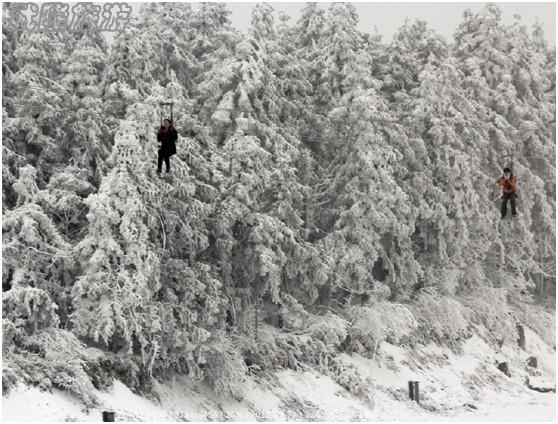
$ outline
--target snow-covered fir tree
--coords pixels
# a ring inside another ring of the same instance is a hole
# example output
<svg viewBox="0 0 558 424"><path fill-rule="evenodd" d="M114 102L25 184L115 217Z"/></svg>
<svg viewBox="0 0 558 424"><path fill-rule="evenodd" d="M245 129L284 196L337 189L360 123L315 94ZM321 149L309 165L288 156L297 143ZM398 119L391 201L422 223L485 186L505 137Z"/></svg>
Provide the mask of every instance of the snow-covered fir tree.
<svg viewBox="0 0 558 424"><path fill-rule="evenodd" d="M85 32L78 37L74 49L64 64L61 79L61 84L69 94L65 96L65 102L64 107L69 111L61 119L60 125L64 130L63 140L60 141L61 153L65 160L79 167L90 169L92 174L99 180L104 167L104 163L110 152L110 138L105 121L100 85L106 62L105 50L109 47L100 32Z"/></svg>
<svg viewBox="0 0 558 424"><path fill-rule="evenodd" d="M345 360L352 351L375 359L384 341L405 346L433 342L456 348L482 326L491 329L481 336L489 344L515 343L516 327L530 321L543 333L538 316L555 298L555 48L549 48L540 23L528 30L517 17L511 25L504 24L499 6L491 3L477 13L466 10L452 40L446 40L423 21L404 21L391 40L384 40L370 28L361 30L354 4L306 5L297 21L276 12L270 4L255 4L247 33L232 26L230 6L223 3L184 4L159 3L147 5L109 45L98 31L75 33L26 33L10 28L7 8L3 16L3 278L4 386L7 390L19 381L70 390L90 406L96 403L91 385L100 386L98 373L123 380L137 392L150 392L154 384L179 374L206 381L216 393L241 398L247 376L266 376L276 368L317 369L369 403L369 384ZM519 180L518 219L501 221L495 182L514 150L513 171ZM157 176L157 129L170 111L159 104L172 101L178 140L169 175Z"/></svg>

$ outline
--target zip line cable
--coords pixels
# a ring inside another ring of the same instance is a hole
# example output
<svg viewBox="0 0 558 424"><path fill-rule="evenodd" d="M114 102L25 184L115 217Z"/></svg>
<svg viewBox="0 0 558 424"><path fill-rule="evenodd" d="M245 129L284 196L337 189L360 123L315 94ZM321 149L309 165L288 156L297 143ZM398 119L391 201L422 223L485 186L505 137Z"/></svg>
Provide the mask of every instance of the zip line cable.
<svg viewBox="0 0 558 424"><path fill-rule="evenodd" d="M158 106L162 104L169 103L164 101L152 101L130 100L123 99L112 97L106 97L100 94L92 93L85 93L83 97L90 97L99 98L107 101L135 103L156 105ZM63 92L72 95L76 95L79 94L63 88L59 90L45 87L40 85L27 83L24 88L35 89L43 91L54 91ZM7 82L2 85L14 88L21 88L20 84L12 82ZM235 109L229 108L216 107L212 110L231 111ZM181 103L185 103L190 105L193 103L187 100L180 102Z"/></svg>
<svg viewBox="0 0 558 424"><path fill-rule="evenodd" d="M87 93L83 96L98 98L107 101L147 104L158 106L168 105L173 103L165 102L133 100L131 102L124 99L105 97L103 95L94 93ZM78 94L62 87L58 90L34 84L27 83L25 87L27 89L46 91L64 92L73 96ZM294 137L302 141L321 143L326 141L325 139L305 136L299 136ZM333 274L344 283L350 283L344 277L330 269L327 271ZM511 154L502 156L502 158L511 157L511 167L515 158L516 148L515 144ZM259 136L258 132L254 130L244 131L243 136ZM4 86L15 88L20 88L21 84L10 82L6 82ZM395 123L400 123L400 120L375 120L376 122ZM126 119L118 119L136 123L143 123L149 125L153 124L142 121ZM212 110L219 111L231 111L235 109L231 108L223 108L217 107ZM543 158L542 156L530 155L519 157L523 158ZM198 126L198 128L203 128L211 131L215 128L204 125ZM215 134L221 136L226 135L230 131L220 131ZM326 118L335 121L326 115L322 115ZM58 111L62 112L62 109L54 107ZM349 288L348 292L355 292ZM186 101L187 105L192 103ZM336 121L343 121L342 118ZM288 141L286 142L294 148ZM339 286L346 290L347 288Z"/></svg>
<svg viewBox="0 0 558 424"><path fill-rule="evenodd" d="M306 136L298 136L297 139L305 142L322 143L327 141L326 139ZM91 93L84 96L98 98L109 101L122 102L127 102L125 99L109 98L104 97L98 94ZM43 91L49 90L52 91L58 91L34 84L27 84L25 88L35 89ZM166 103L164 102L142 101L134 100L130 103L150 104L160 106ZM151 125L151 123L135 120L116 118L118 120L136 123L141 123ZM261 135L254 131L245 132L243 135L248 136L256 136ZM233 111L233 108L221 108L217 107L212 109L216 111ZM215 128L206 125L202 125L197 128L203 128L211 131ZM19 88L16 83L6 83L4 86ZM221 136L226 135L229 131L221 131L214 135ZM77 94L65 89L64 92L73 95ZM60 112L64 112L61 108L54 107L54 109ZM387 120L379 122L400 122L396 121ZM294 148L291 143L286 142ZM324 115L324 117L328 117Z"/></svg>
<svg viewBox="0 0 558 424"><path fill-rule="evenodd" d="M88 93L83 95L86 97L90 97L99 98L108 101L118 101L124 102L128 101L124 99L106 97L102 95L93 93ZM57 90L44 87L39 85L31 84L27 84L25 88L35 89L45 91L57 91ZM127 102L131 103L135 103L148 104L159 105L166 102L147 101L133 100ZM6 82L2 85L15 88L20 88L17 83ZM58 90L58 92L64 91L66 93L73 95L79 94L65 89L62 90Z"/></svg>
<svg viewBox="0 0 558 424"><path fill-rule="evenodd" d="M116 99L106 98L101 95L95 94L87 94L84 96L100 98L105 100L112 101L126 102L126 99ZM304 141L315 142L323 142L326 140L303 136L298 138ZM141 101L137 101L135 100L131 103L153 104L151 105L161 106L161 104L165 104L165 102ZM35 89L43 91L50 89L37 85L33 84L27 84L26 88ZM18 84L9 82L2 85L9 87L18 88ZM151 124L143 121L132 120L128 119L118 119L126 121L138 123ZM235 109L229 108L220 108L218 107L213 110L218 110L231 111ZM250 135L254 136L259 135L252 131L251 132L243 134L248 136ZM205 126L197 126L209 130L213 130L213 127ZM225 135L228 131L217 132L219 136ZM73 95L77 94L67 90L63 91ZM54 107L56 111L62 112L63 110L59 108ZM50 90L51 91L58 91L56 90Z"/></svg>
<svg viewBox="0 0 558 424"><path fill-rule="evenodd" d="M136 100L129 101L121 98L108 98L100 94L93 93L83 94L87 97L92 97L114 102L148 104L160 107L175 103L172 102ZM57 82L47 79L51 83L56 83L61 89L54 89L34 84L28 82L25 88L34 89L42 91L54 91L63 92L72 95L78 94L62 87ZM326 139L306 136L297 136L296 138L305 142L322 143L327 141ZM515 144L511 154L501 156L502 158L511 157L512 168L515 157L516 147ZM4 86L15 88L20 88L20 84L12 82L5 82ZM393 123L400 123L402 120L374 120L374 122ZM233 111L235 108L223 108L217 107L212 110L219 111ZM252 130L243 134L246 136L258 136L259 134ZM127 119L118 119L136 123L152 124L147 122ZM227 134L229 131L221 131L214 134L220 137ZM211 131L215 128L206 125L197 126ZM543 157L532 155L520 156L522 158L541 158ZM343 123L343 119L336 120L328 117L327 115L322 115L324 118ZM56 111L63 112L62 109L54 107ZM186 101L184 102L191 105L191 102ZM405 117L413 115L405 114ZM288 141L286 142L294 148Z"/></svg>
<svg viewBox="0 0 558 424"><path fill-rule="evenodd" d="M304 142L320 143L327 142L327 139L305 136L298 136L296 138ZM107 98L99 94L90 93L84 95L88 97L93 97L109 101L120 102L128 102L124 99L112 98ZM137 100L133 100L132 103L148 104L158 106L169 105L169 102L143 101ZM47 90L52 91L58 91L34 84L27 84L26 88L35 89L43 91ZM153 124L143 121L114 118L123 121L150 125ZM243 135L246 136L256 136L261 135L256 132L252 130L253 131L245 131ZM526 156L520 156L520 158L527 158L540 159L545 157L533 155L528 155ZM512 166L515 159L515 150L513 153L501 156L503 158L512 157ZM2 85L10 87L19 88L17 83L8 82ZM397 120L376 120L376 122L395 123L402 122ZM230 131L219 131L214 135L220 137L225 135ZM232 108L217 108L212 109L216 111L232 111ZM197 128L203 128L211 131L215 128L206 125L202 125ZM77 94L63 88L63 92L73 95ZM63 110L53 106L54 109L59 112L63 112ZM291 143L286 142L294 148ZM322 115L326 118L329 119L326 115ZM62 90L58 90L59 93Z"/></svg>
<svg viewBox="0 0 558 424"><path fill-rule="evenodd" d="M295 136L295 138L303 142L318 143L323 143L328 141L326 139L306 136ZM226 130L214 132L215 128L205 125L200 125L196 128L202 128L214 133L213 137L221 137L231 132ZM92 94L86 94L86 96L98 98L105 100L120 102L126 102L126 99L109 98L107 99L99 94L90 93ZM144 101L134 100L133 103L148 104L161 107L164 105L170 105L166 102ZM60 92L60 90L54 90L35 84L27 84L26 88L35 89L43 91L47 90ZM243 136L258 136L262 135L255 130L244 131ZM119 120L135 123L142 123L148 125L153 125L149 122L127 119L121 119L115 118ZM402 122L397 120L378 120L379 122L392 123L397 123ZM3 85L10 87L19 88L16 83L9 82ZM515 154L515 145L513 151L510 155L501 156L503 158L512 156L512 165ZM218 107L213 109L215 110L232 111L232 108L220 108ZM530 155L528 156L521 156L521 158L542 158L538 156ZM73 95L77 94L62 88L63 92ZM326 180L332 178L330 177L324 179L320 179L320 184ZM295 147L285 139L285 140L293 149ZM63 112L62 109L54 107L59 112ZM324 118L331 119L326 115L322 115Z"/></svg>

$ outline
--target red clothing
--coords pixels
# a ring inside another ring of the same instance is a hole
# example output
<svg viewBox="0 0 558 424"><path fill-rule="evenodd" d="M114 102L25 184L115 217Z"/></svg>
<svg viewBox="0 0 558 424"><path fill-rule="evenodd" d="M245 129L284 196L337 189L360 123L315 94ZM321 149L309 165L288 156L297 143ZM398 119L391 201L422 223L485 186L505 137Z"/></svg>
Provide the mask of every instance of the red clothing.
<svg viewBox="0 0 558 424"><path fill-rule="evenodd" d="M514 175L509 175L511 176L507 179L503 176L498 179L496 183L500 186L503 187L503 192L506 193L514 193L517 187L517 180Z"/></svg>
<svg viewBox="0 0 558 424"><path fill-rule="evenodd" d="M176 154L176 145L175 143L177 139L177 134L176 130L172 126L167 129L163 126L161 126L157 135L157 140L162 143L161 149L163 154L170 156Z"/></svg>

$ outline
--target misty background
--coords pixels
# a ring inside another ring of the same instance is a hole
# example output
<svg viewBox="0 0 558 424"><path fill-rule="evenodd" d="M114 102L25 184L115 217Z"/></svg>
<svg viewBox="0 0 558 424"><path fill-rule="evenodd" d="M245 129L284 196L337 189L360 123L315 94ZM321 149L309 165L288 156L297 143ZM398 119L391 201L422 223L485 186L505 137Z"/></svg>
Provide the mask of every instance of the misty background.
<svg viewBox="0 0 558 424"><path fill-rule="evenodd" d="M474 13L478 12L489 2L446 2L442 3L412 2L367 2L358 3L354 3L359 16L358 29L365 32L372 33L376 31L381 35L384 42L390 41L396 31L404 22L407 18L411 20L417 19L427 21L429 26L445 37L448 41L452 40L453 32L461 20L464 11L467 7ZM515 14L519 14L523 23L529 28L538 20L543 24L546 39L550 46L556 46L556 35L555 2L538 2L506 3L496 2L501 9L503 23L512 24ZM250 25L251 11L258 2L224 2L232 13L230 19L233 25L243 32L247 31ZM273 6L276 20L282 12L290 16L291 24L298 19L305 2L288 3L268 2ZM144 2L130 3L136 16ZM319 2L321 9L327 9L331 2ZM105 33L110 41L113 37L113 33Z"/></svg>

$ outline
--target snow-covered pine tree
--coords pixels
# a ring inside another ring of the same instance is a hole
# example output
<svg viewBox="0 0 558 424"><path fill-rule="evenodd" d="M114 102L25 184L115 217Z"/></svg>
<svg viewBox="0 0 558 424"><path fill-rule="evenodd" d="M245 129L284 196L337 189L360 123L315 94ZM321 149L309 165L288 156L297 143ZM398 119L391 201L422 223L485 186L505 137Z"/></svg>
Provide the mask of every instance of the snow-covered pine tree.
<svg viewBox="0 0 558 424"><path fill-rule="evenodd" d="M555 174L554 165L550 165L543 157L549 157L549 152L553 151L552 132L547 130L544 123L552 119L548 112L551 103L533 102L546 88L553 89L541 69L535 46L518 22L508 27L501 23L501 11L497 5L489 5L476 15L467 10L455 36L455 54L459 61L459 65L477 92L482 86L483 94L477 102L489 111L486 128L488 134L489 150L486 154L487 162L483 163L482 170L487 176L487 185L501 173L501 168L510 163L510 158L505 158L515 145L518 151L513 170L520 182L520 198L519 207L521 216L513 231L505 225L492 250L492 255L503 255L499 266L491 265L492 281L498 286L507 287L515 297L527 294L526 288L534 285L532 276L541 273L539 265L540 247L534 240L542 240L542 234L550 234L554 238L555 230L553 214L554 202L545 191L545 182Z"/></svg>
<svg viewBox="0 0 558 424"><path fill-rule="evenodd" d="M11 208L15 206L17 199L17 194L13 189L13 185L17 180L18 170L27 164L27 158L18 152L18 140L20 136L20 131L18 127L19 118L10 118L6 108L2 107L2 172L2 200L3 208Z"/></svg>
<svg viewBox="0 0 558 424"><path fill-rule="evenodd" d="M326 12L323 32L316 47L319 52L311 62L311 66L314 71L311 78L315 87L315 100L322 109L322 113L326 114L336 104L336 100L351 88L350 76L354 74L354 68L365 59L365 55L361 54L364 46L364 39L357 29L358 17L355 7L348 3L335 3L330 6Z"/></svg>
<svg viewBox="0 0 558 424"><path fill-rule="evenodd" d="M414 230L413 223L416 212L411 206L409 199L394 178L395 171L400 167L401 154L391 146L382 129L384 125L381 120L390 120L390 112L385 101L377 89L357 87L338 101L345 104L334 109L330 114L332 118L346 123L350 130L342 137L346 145L339 149L340 164L332 170L333 178L323 194L318 197L321 209L320 222L324 237L321 241L325 254L329 259L329 284L322 293L322 300L326 301L336 293L338 298L350 302L353 295L362 298L369 297L374 291L383 292L385 287L390 287L392 296L403 295L407 285L412 287L421 272L412 254L412 246L408 239Z"/></svg>
<svg viewBox="0 0 558 424"><path fill-rule="evenodd" d="M167 84L171 75L170 71L174 71L176 77L185 90L189 91L193 90L194 78L200 69L200 65L191 52L193 39L198 36L191 26L194 16L193 5L186 3L146 3L141 10L136 26L142 30L136 35L139 39L136 44L150 51L148 67L152 69L145 69L151 76L163 86ZM146 54L141 49L133 54Z"/></svg>
<svg viewBox="0 0 558 424"><path fill-rule="evenodd" d="M299 42L299 29L289 26L288 22L290 18L288 15L281 15L281 23L277 29L277 38L276 42L277 48L274 71L279 81L279 88L285 101L280 116L282 126L289 127L294 127L298 129L298 133L302 136L308 134L308 129L305 121L311 116L313 107L311 99L312 90L312 86L309 80L309 64L303 56L301 48L298 46Z"/></svg>
<svg viewBox="0 0 558 424"><path fill-rule="evenodd" d="M14 52L22 37L22 31L18 31L13 24L13 15L7 2L2 5L2 81L3 85L2 87L3 105L13 117L14 112L12 99L15 97L17 90L13 84L12 77L14 73L18 71L18 65L14 56Z"/></svg>
<svg viewBox="0 0 558 424"><path fill-rule="evenodd" d="M210 242L213 213L218 192L215 187L221 178L217 169L215 143L196 119L187 112L183 87L171 73L171 82L162 90L154 90L155 94L161 96L163 91L176 102L175 116L179 125L178 130L184 134L194 129L193 136L180 136L177 147L178 153L171 160L171 183L165 180L151 181L149 177L154 175L156 155L154 138L150 135L145 139L146 145L140 149L140 154L153 158L153 162L144 162L138 165L135 171L140 180L139 190L150 215L151 240L159 251L162 272L160 278L161 287L157 302L166 317L161 330L163 335L160 353L161 361L156 361L155 366L166 372L172 370L201 378L208 377L212 384L218 384L210 378L218 373L213 368L222 360L213 335L222 330L225 313L225 294L221 289L222 284L218 279L218 271L214 268L215 260ZM143 121L138 109L131 108L128 119ZM211 352L207 361L202 352Z"/></svg>
<svg viewBox="0 0 558 424"><path fill-rule="evenodd" d="M413 21L406 20L404 24L398 29L392 40L387 47L387 63L389 72L385 77L385 87L386 91L391 92L400 90L407 92L419 85L418 76L427 62L435 62L438 64L449 54L449 48L445 40L431 28L428 28L426 21L417 20Z"/></svg>
<svg viewBox="0 0 558 424"><path fill-rule="evenodd" d="M303 273L315 272L300 261L300 255L312 255L296 237L302 230L304 224L300 216L303 205L301 185L294 171L299 150L295 129L281 125L281 112L286 102L277 76L279 63L285 63L273 21L272 10L269 5L257 5L253 15L250 37L236 46L236 57L227 61L218 69L209 73L218 84L207 84L204 108L210 109L215 104L219 105L211 115L214 123L220 128L229 167L227 179L224 183L217 228L216 241L227 290L239 289L249 293L247 301L255 305L263 298L275 303L280 302L280 292L290 287L311 300L314 296L310 278L305 278L304 289L294 283Z"/></svg>
<svg viewBox="0 0 558 424"><path fill-rule="evenodd" d="M89 208L88 218L89 223L87 236L77 245L76 252L82 271L72 288L73 308L71 319L71 329L77 335L92 342L103 342L113 353L125 348L123 352L141 354L142 366L147 367L151 359L149 355L156 351L156 346L161 344L161 317L153 299L160 287L159 277L160 261L150 240L150 230L147 225L149 216L133 176L124 163L120 163L103 178L98 192L89 196L85 202ZM127 150L133 160L138 141L130 124L123 123L115 141L115 149Z"/></svg>
<svg viewBox="0 0 558 424"><path fill-rule="evenodd" d="M117 119L125 118L127 107L135 101L141 100L141 97L150 94L150 89L155 83L151 61L146 61L145 57L151 57L156 54L147 46L142 45L142 40L139 36L142 30L138 27L137 18L133 18L131 25L115 35L107 60L105 71L102 77L102 86L105 111L112 131L117 131L119 123Z"/></svg>
<svg viewBox="0 0 558 424"><path fill-rule="evenodd" d="M45 189L41 191L40 202L56 224L67 241L73 241L80 240L86 230L87 222L86 217L87 207L84 203L85 198L95 190L94 185L88 182L88 178L91 174L90 169L85 169L73 166L70 166L52 175Z"/></svg>
<svg viewBox="0 0 558 424"><path fill-rule="evenodd" d="M541 300L555 283L555 250L547 241L555 235L555 143L555 52L546 45L540 24L529 35L519 22L504 26L496 4L477 14L466 12L452 47L424 22L406 22L387 46L376 36L360 32L355 8L349 4L307 5L295 26L283 15L276 26L271 5L256 5L247 35L233 29L225 4L180 5L167 3L147 6L127 30L116 35L110 55L103 59L105 46L98 34L30 34L3 27L3 95L4 359L3 381L12 384L20 375L29 382L68 388L92 403L84 362L91 360L82 343L102 348L105 356L120 362L135 388L146 389L155 378L180 373L207 380L217 393L238 395L248 362L260 367L314 365L358 395L364 383L334 355L341 348L373 356L382 340L397 342L434 340L451 344L470 334L471 324L484 324L499 340L515 337L515 319L523 319L534 282ZM501 223L490 192L513 143L519 146L514 168L520 179L520 219ZM179 138L169 177L156 176L158 101L172 101ZM100 181L99 191L88 182L95 167ZM235 334L239 330L259 336L257 340ZM113 155L106 158L119 124ZM60 168L71 155L77 166ZM276 333L268 324L288 330Z"/></svg>
<svg viewBox="0 0 558 424"><path fill-rule="evenodd" d="M509 53L512 60L512 69L511 82L517 91L516 109L520 110L519 137L522 149L518 152L518 160L526 169L524 173L526 181L525 189L534 199L526 198L525 207L529 209L529 214L532 220L531 231L534 235L534 240L541 240L533 247L533 259L539 268L534 278L536 286L535 293L539 302L546 303L546 287L555 285L555 251L553 242L556 237L555 221L556 173L555 161L551 160L555 155L555 70L555 58L544 39L540 23L536 23L531 34L527 33L527 28L521 24L521 17L516 14L514 23L506 27Z"/></svg>
<svg viewBox="0 0 558 424"><path fill-rule="evenodd" d="M109 135L103 108L102 90L100 86L107 59L105 52L109 47L100 32L89 29L81 33L77 33L74 49L62 66L61 85L65 90L64 99L64 108L66 112L61 118L59 125L65 133L58 142L64 162L89 170L92 177L97 184L106 170L104 163L110 152L111 139Z"/></svg>
<svg viewBox="0 0 558 424"><path fill-rule="evenodd" d="M61 120L63 116L63 103L64 93L60 91L57 81L61 75L64 56L73 43L66 37L53 33L26 33L14 47L13 56L14 63L9 64L10 69L17 69L9 78L8 82L13 98L6 102L9 107L8 112L13 120L10 124L11 129L10 138L13 144L9 147L5 146L12 152L25 157L27 162L36 167L41 186L47 181L53 170L51 165L61 160L61 154L58 143L63 134L61 126Z"/></svg>
<svg viewBox="0 0 558 424"><path fill-rule="evenodd" d="M229 105L223 105L218 108L221 99L214 94L221 92L231 77L231 69L226 70L223 66L234 56L235 45L242 40L242 35L233 27L229 18L230 12L223 3L203 3L193 14L191 26L191 52L200 65L199 70L196 74L192 96L195 101L192 110L207 127L204 132L216 138L220 144L224 141L226 129L219 122L212 119L213 114L222 115L222 118L226 123Z"/></svg>
<svg viewBox="0 0 558 424"><path fill-rule="evenodd" d="M316 90L314 99L322 113L327 113L330 126L318 156L318 162L322 164L324 171L320 172L322 180L313 208L318 219L320 244L329 274L329 282L322 290L320 302L328 303L336 291L339 298L346 298L356 294L366 297L372 290L375 279L372 275L375 263L383 261L380 243L382 233L399 232L390 223L396 225L394 209L405 209L403 196L391 175L400 155L388 145L382 130L384 124L379 121L389 121L391 117L387 105L378 90L382 85L372 74L371 58L368 54L366 40L356 28L357 19L354 7L340 4L331 6L325 17L326 24L312 57L314 65L318 64L326 70L314 80ZM389 200L384 197L385 204L373 193L381 194L374 186L381 181L393 195ZM401 281L392 274L393 282ZM328 92L327 99L321 95Z"/></svg>
<svg viewBox="0 0 558 424"><path fill-rule="evenodd" d="M129 31L118 37L113 53L117 65L110 67L104 81L106 98L114 99L112 109L117 117L126 119L140 136L137 154L141 160L134 161L132 167L133 182L144 210L149 233L148 242L155 253L161 272L156 278L160 288L151 301L151 307L160 312L161 324L152 337L154 341L150 346L150 365L145 371L150 375L166 375L170 372L186 373L197 378L207 378L216 389L234 391L242 367L235 362L235 368L214 369L228 357L234 356L234 352L227 352L215 337L223 326L225 311L223 296L213 263L209 242L211 222L209 216L216 200L216 189L221 177L215 161L215 147L208 130L191 114L191 103L184 85L193 89L193 82L198 65L192 51L200 40L198 36L187 22L196 23L199 17L189 5L166 4L150 6L142 12L142 16ZM178 154L171 159L171 182L156 176L157 154L155 135L159 122L159 109L152 104L174 101L175 126L179 134L177 145ZM216 46L221 46L219 27L225 23L222 8L210 6L215 32L208 41ZM152 58L141 75L128 72L126 63L142 60L146 50ZM149 23L149 31L136 32L142 23ZM219 375L224 376L222 382L211 380ZM118 162L116 151L109 161ZM198 53L203 57L203 50L198 48ZM161 18L167 25L162 27Z"/></svg>
<svg viewBox="0 0 558 424"><path fill-rule="evenodd" d="M491 192L481 168L481 162L477 153L486 150L486 143L479 143L479 138L474 136L481 124L474 103L468 99L463 89L463 75L458 70L455 60L448 58L441 63L437 61L427 63L419 77L419 86L411 91L414 114L409 133L422 134L422 146L426 151L422 159L421 172L408 173L410 183L408 192L413 205L417 205L417 219L414 240L415 255L426 273L419 287L434 287L445 295L452 295L464 285L471 287L485 285L488 281L477 259L487 254L488 247L495 236L495 225L498 215L493 213L493 203L481 200L489 198Z"/></svg>
<svg viewBox="0 0 558 424"><path fill-rule="evenodd" d="M229 57L234 50L234 46L240 37L239 32L233 27L229 18L232 12L227 7L225 3L202 3L200 7L194 10L190 27L188 28L191 32L189 38L191 45L190 49L193 55L198 61L201 67L200 72L207 72L217 64L217 60Z"/></svg>
<svg viewBox="0 0 558 424"><path fill-rule="evenodd" d="M65 242L49 218L38 204L41 194L37 182L37 170L29 164L19 169L19 177L13 188L18 197L16 207L12 209L5 209L3 219L3 287L7 290L14 286L29 287L36 287L46 291L53 299L63 295L64 290L65 270L71 266L71 260L69 256L69 244Z"/></svg>
<svg viewBox="0 0 558 424"><path fill-rule="evenodd" d="M154 3L143 5L138 18L134 18L126 30L117 34L112 47L108 67L103 79L104 93L108 104L107 110L111 115L122 118L126 115L126 108L135 100L142 100L153 94L154 87L167 85L174 76L188 93L194 89L194 80L201 68L192 51L199 39L193 28L195 21L195 12L190 4L168 3ZM117 128L119 122L113 121L111 125ZM172 99L166 98L157 100L167 102Z"/></svg>
<svg viewBox="0 0 558 424"><path fill-rule="evenodd" d="M94 404L93 387L85 371L88 356L80 342L70 333L61 327L67 323L69 300L67 289L71 281L73 263L70 253L70 246L58 232L56 227L38 204L41 193L37 184L37 170L30 165L19 168L19 177L13 188L18 197L15 209L3 209L2 229L3 237L2 281L3 372L3 389L7 391L21 381L27 384L36 384L45 389L55 387L71 391L90 405Z"/></svg>
<svg viewBox="0 0 558 424"><path fill-rule="evenodd" d="M299 108L295 116L298 121L296 125L304 145L309 147L314 153L318 154L323 150L322 141L329 127L329 122L319 105L315 100L315 93L319 83L321 69L320 56L321 52L318 46L325 34L325 11L315 3L307 3L301 12L301 16L292 29L294 40L288 51L287 57L290 62L287 69L291 75L298 77L291 83L287 79L286 96ZM304 93L309 97L306 101ZM295 50L291 52L293 45ZM295 95L291 97L293 90Z"/></svg>

